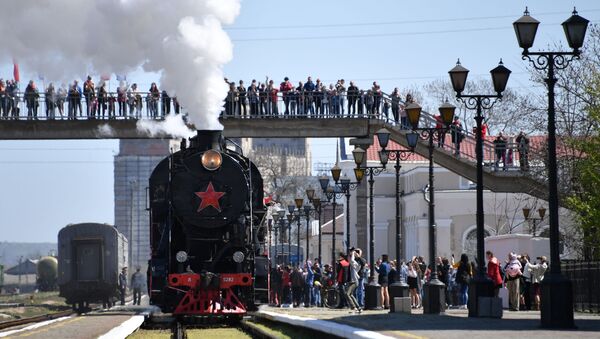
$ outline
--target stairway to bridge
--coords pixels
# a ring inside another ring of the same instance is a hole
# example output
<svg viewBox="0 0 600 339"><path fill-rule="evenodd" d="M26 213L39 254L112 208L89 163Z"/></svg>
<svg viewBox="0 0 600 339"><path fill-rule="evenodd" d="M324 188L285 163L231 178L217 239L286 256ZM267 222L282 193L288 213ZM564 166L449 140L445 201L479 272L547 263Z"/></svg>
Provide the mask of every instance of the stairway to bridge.
<svg viewBox="0 0 600 339"><path fill-rule="evenodd" d="M502 192L525 193L544 200L548 200L548 189L546 184L535 178L531 173L522 171L516 166L507 165L505 172L503 167L496 168L493 161L489 161L490 157L487 156L483 159L489 159L485 162L483 174L483 183L484 187L494 192ZM470 180L476 183L477 179L476 175L477 165L474 152L475 138L471 135L467 135L463 141L462 146L462 150L458 156L454 155L454 150L448 147L449 143L445 143L444 147L435 147L433 154L434 163ZM408 147L405 134L410 131L386 124L385 123L384 127L390 131L390 139L404 147ZM428 144L428 140L419 140L414 152L426 158L429 156ZM491 155L493 150L493 145L488 140L484 146L484 154ZM451 138L448 134L446 137L447 141Z"/></svg>

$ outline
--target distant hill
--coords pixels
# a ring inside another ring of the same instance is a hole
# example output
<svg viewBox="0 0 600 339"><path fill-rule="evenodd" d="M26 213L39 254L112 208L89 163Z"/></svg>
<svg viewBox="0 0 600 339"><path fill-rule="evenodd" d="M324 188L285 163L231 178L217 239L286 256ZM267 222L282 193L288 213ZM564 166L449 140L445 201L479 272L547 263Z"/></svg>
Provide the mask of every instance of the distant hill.
<svg viewBox="0 0 600 339"><path fill-rule="evenodd" d="M55 256L57 252L57 243L28 243L6 242L0 242L0 264L1 264L8 268L18 264L21 256L24 258L37 259L42 256L50 255L52 252Z"/></svg>

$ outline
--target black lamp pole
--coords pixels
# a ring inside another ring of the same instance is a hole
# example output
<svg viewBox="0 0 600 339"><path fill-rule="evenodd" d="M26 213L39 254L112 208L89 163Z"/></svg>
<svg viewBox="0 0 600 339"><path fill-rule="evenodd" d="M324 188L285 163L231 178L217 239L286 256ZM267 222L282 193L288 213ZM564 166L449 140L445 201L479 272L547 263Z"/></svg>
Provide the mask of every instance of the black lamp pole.
<svg viewBox="0 0 600 339"><path fill-rule="evenodd" d="M277 265L278 255L277 251L278 249L278 238L279 220L279 216L276 212L273 216L273 223L272 228L274 228L274 232L275 234L274 238L270 238L269 243L269 253L272 246L273 243L274 245L274 251L273 256L275 265ZM270 231L269 234L272 234L272 231Z"/></svg>
<svg viewBox="0 0 600 339"><path fill-rule="evenodd" d="M492 80L496 94L488 95L477 94L471 95L462 95L465 85L469 70L465 68L461 65L459 60L454 68L449 71L452 85L456 93L456 98L464 103L466 108L476 110L476 159L477 163L476 196L476 224L477 246L477 260L478 268L474 279L471 280L469 288L469 317L479 317L478 303L479 297L493 297L493 292L494 286L492 280L487 276L486 269L486 263L484 243L484 215L483 192L483 139L481 127L483 119L482 110L492 108L496 101L502 98L502 93L505 89L511 71L504 67L501 59L498 66L491 71Z"/></svg>
<svg viewBox="0 0 600 339"><path fill-rule="evenodd" d="M292 227L293 215L294 214L291 213L287 214L288 224L288 260L287 260L290 265L292 264L291 257L291 235ZM293 211L293 206L292 205L288 206L288 211L291 206L292 208L292 213Z"/></svg>
<svg viewBox="0 0 600 339"><path fill-rule="evenodd" d="M385 140L389 139L389 131L384 129L377 132L376 135L382 149L380 152L380 159L384 162L384 166L387 165L387 160L395 160L394 170L395 168L395 202L396 208L395 215L396 237L396 249L395 254L398 265L404 253L404 244L403 240L404 234L402 219L400 198L403 193L400 189L400 180L401 160L406 161L414 152L414 150L386 150L387 144ZM398 282L400 282L400 270L398 266L397 273Z"/></svg>
<svg viewBox="0 0 600 339"><path fill-rule="evenodd" d="M534 68L541 71L547 70L545 81L548 88L548 170L549 204L550 254L551 259L550 268L541 285L542 294L541 313L541 322L543 327L560 328L574 328L574 321L572 291L572 284L570 280L561 274L559 239L559 216L556 144L555 94L554 90L557 80L555 76L555 69L561 70L569 66L570 62L575 59L579 60L589 21L583 18L574 10L571 17L562 23L569 46L573 48L571 52L528 52L533 45L539 22L530 16L526 7L525 14L513 24L520 47L523 48L522 59L530 61Z"/></svg>
<svg viewBox="0 0 600 339"><path fill-rule="evenodd" d="M301 247L300 238L301 219L301 215L300 210L297 210L297 212L295 212L296 216L297 226L297 248L296 252L297 256L297 265L300 266L300 245Z"/></svg>
<svg viewBox="0 0 600 339"><path fill-rule="evenodd" d="M346 175L340 179L341 190L345 193L346 199L346 253L349 253L350 243L350 205L351 191L356 189L360 183L358 182L352 182Z"/></svg>
<svg viewBox="0 0 600 339"><path fill-rule="evenodd" d="M322 207L320 198L314 198L312 199L313 207L314 207L318 222L318 257L319 265L322 265L322 240L321 219L321 215Z"/></svg>
<svg viewBox="0 0 600 339"><path fill-rule="evenodd" d="M406 107L407 116L413 130L420 132L417 137L428 141L429 175L429 239L430 279L424 286L424 313L429 314L438 314L445 311L445 284L438 279L437 264L436 265L437 241L437 226L435 221L434 178L433 155L434 147L434 139L443 138L453 120L454 116L455 107L445 102L439 109L444 126L440 128L434 127L418 127L421 113L421 108L417 103L412 103ZM409 144L413 149L416 145L416 140L409 140Z"/></svg>
<svg viewBox="0 0 600 339"><path fill-rule="evenodd" d="M310 226L310 222L311 206L309 205L305 205L303 206L304 210L306 219L306 254L305 261L310 259L309 254L309 244Z"/></svg>
<svg viewBox="0 0 600 339"><path fill-rule="evenodd" d="M333 276L336 277L337 275L336 258L336 215L337 199L341 199L343 197L343 193L340 188L338 184L340 177L341 173L341 169L336 162L336 164L331 170L331 172L334 184L333 186L329 185L329 178L326 176L320 176L319 181L320 185L328 200L328 201L332 201L332 208L333 212L332 221L332 252L331 250L332 260Z"/></svg>
<svg viewBox="0 0 600 339"><path fill-rule="evenodd" d="M365 166L366 161L365 160L366 151L359 147L356 147L353 151L353 155L356 166L355 171L356 181L360 183L365 175L368 175L369 193L369 261L370 271L368 284L365 288L365 309L369 310L382 309L380 290L381 287L374 278L375 264L374 258L375 254L374 223L374 176L377 176L385 170L385 166L377 167L373 167ZM381 164L385 164L382 160Z"/></svg>

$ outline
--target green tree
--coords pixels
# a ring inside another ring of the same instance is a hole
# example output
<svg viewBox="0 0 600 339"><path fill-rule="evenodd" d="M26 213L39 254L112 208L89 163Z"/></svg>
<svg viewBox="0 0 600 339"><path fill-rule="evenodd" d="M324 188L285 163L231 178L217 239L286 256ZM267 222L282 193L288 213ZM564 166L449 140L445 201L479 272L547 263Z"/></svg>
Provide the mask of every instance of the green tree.
<svg viewBox="0 0 600 339"><path fill-rule="evenodd" d="M580 227L582 239L582 254L587 259L600 260L600 245L598 241L600 234L600 189L600 74L596 73L595 77L592 81L588 91L592 99L589 103L587 109L587 118L590 128L590 132L586 138L573 138L567 141L569 145L579 151L583 155L574 165L574 186L571 195L566 198L569 208L577 213L577 220Z"/></svg>

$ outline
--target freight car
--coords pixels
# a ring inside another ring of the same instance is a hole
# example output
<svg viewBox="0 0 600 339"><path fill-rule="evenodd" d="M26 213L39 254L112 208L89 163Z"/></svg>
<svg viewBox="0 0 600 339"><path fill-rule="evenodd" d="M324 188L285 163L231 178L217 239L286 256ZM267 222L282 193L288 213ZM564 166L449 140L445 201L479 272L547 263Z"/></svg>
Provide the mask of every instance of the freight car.
<svg viewBox="0 0 600 339"><path fill-rule="evenodd" d="M256 166L239 151L230 149L219 131L198 131L187 146L186 139L182 140L181 149L162 160L155 168L149 180L150 204L150 240L152 255L149 264L149 276L150 302L166 312L179 316L216 316L238 318L257 304L268 302L268 250L265 241L265 232L262 221L265 213L263 198L263 180Z"/></svg>
<svg viewBox="0 0 600 339"><path fill-rule="evenodd" d="M65 298L67 304L71 304L75 310L83 311L89 308L89 303L102 303L104 307L111 307L118 296L118 275L122 268L127 266L128 250L128 241L115 227L107 224L93 223L69 224L58 232L58 275L59 295Z"/></svg>

